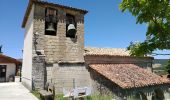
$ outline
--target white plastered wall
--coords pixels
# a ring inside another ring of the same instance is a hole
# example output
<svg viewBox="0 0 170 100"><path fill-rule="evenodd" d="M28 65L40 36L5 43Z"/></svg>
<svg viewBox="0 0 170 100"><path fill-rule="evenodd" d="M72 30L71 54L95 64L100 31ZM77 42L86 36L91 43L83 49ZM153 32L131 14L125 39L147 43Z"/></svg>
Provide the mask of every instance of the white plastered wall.
<svg viewBox="0 0 170 100"><path fill-rule="evenodd" d="M33 30L33 26L34 10L34 6L33 4L32 9L28 18L25 28L25 32L24 43L23 55L23 59L22 74L22 83L30 90L32 90L32 44Z"/></svg>
<svg viewBox="0 0 170 100"><path fill-rule="evenodd" d="M9 81L9 77L10 75L14 75L15 77L16 69L16 65L13 63L1 63L0 65L6 65L6 81Z"/></svg>

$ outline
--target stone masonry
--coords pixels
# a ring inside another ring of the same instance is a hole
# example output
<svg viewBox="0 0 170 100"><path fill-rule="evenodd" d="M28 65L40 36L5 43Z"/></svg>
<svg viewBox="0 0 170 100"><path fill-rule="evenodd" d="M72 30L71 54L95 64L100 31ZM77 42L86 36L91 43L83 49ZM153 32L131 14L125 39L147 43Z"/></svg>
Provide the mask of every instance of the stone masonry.
<svg viewBox="0 0 170 100"><path fill-rule="evenodd" d="M39 89L43 89L44 86L46 81L46 78L42 76L46 76L46 69L44 61L44 59L45 61L44 56L34 56L33 59L33 64L34 66L32 70L34 71L32 71L33 77L32 76L33 82L32 86L33 84L33 89L38 88Z"/></svg>
<svg viewBox="0 0 170 100"><path fill-rule="evenodd" d="M57 31L56 36L46 35L45 34L45 7L38 5L40 4L35 4L34 19L34 28L33 33L34 31L33 42L33 51L43 51L45 55L44 61L45 65L46 72L45 73L41 75L37 75L38 72L44 68L43 64L36 63L36 62L39 56L36 57L37 59L33 58L33 69L33 74L32 72L33 79L33 83L36 89L37 88L42 88L44 87L44 83L49 82L55 83L56 91L57 92L62 92L62 88L71 88L74 86L89 86L90 84L90 75L84 64L84 55L83 57L84 51L84 14L81 13L77 11L73 11L68 9L64 9L58 8L56 9L58 13ZM74 15L77 23L77 29L76 38L74 38L66 37L66 13L68 13ZM39 81L36 79L42 79L42 77L45 77L44 82L40 83L36 82ZM37 69L36 70L36 66L41 66ZM32 54L35 55L37 54ZM62 83L64 82L65 84Z"/></svg>

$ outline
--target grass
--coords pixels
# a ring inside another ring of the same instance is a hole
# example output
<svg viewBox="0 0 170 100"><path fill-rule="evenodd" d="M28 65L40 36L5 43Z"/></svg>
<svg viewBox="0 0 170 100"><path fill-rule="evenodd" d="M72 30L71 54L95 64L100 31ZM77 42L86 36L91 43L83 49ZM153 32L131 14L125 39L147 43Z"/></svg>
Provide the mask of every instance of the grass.
<svg viewBox="0 0 170 100"><path fill-rule="evenodd" d="M40 97L38 91L32 91L31 93L35 96L40 100Z"/></svg>
<svg viewBox="0 0 170 100"><path fill-rule="evenodd" d="M90 96L84 97L83 100L108 100L112 100L112 97L110 96L106 96L96 95L92 95L94 96ZM70 98L63 98L63 94L58 94L55 96L55 100L73 100ZM39 93L37 92L39 91L32 91L32 94L36 96L39 100L41 100L40 97ZM75 99L78 100L82 100L82 99Z"/></svg>

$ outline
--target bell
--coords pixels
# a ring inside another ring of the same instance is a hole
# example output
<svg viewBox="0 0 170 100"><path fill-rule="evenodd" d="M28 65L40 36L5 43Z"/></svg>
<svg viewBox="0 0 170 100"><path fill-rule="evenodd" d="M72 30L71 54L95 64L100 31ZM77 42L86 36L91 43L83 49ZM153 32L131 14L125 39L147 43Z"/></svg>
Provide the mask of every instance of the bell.
<svg viewBox="0 0 170 100"><path fill-rule="evenodd" d="M55 31L54 24L53 23L49 23L47 28L46 31Z"/></svg>
<svg viewBox="0 0 170 100"><path fill-rule="evenodd" d="M76 31L76 29L74 25L75 24L69 24L67 32L69 33L67 34L74 35L75 35Z"/></svg>

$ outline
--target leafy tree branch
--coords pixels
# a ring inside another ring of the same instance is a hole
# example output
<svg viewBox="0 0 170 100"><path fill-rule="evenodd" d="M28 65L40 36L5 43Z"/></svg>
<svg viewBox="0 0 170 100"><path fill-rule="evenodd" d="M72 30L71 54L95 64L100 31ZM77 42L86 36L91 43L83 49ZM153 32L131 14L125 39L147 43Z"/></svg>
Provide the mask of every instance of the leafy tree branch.
<svg viewBox="0 0 170 100"><path fill-rule="evenodd" d="M129 47L127 48L131 51L131 55L134 56L145 56L148 54L153 54L151 53L155 50L162 50L166 49L169 50L170 48L170 0L123 0L120 5L120 8L122 12L129 11L135 18L136 16L136 23L139 24L147 24L146 40L142 42L138 43L131 43ZM154 54L157 55L159 54Z"/></svg>

